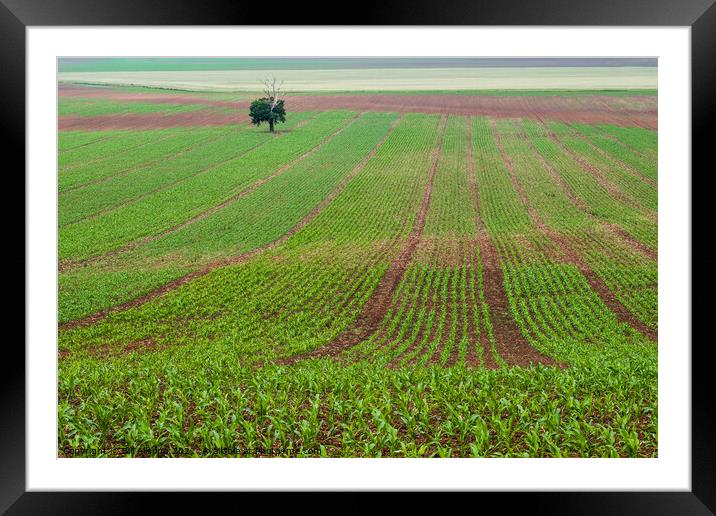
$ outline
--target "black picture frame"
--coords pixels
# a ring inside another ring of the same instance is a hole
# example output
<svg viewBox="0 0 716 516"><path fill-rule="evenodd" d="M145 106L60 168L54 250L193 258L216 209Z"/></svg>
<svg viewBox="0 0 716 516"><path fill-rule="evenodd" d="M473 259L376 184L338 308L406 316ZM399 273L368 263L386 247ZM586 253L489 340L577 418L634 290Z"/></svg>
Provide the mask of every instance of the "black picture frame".
<svg viewBox="0 0 716 516"><path fill-rule="evenodd" d="M712 142L709 129L716 125L716 7L713 0L541 0L537 1L503 0L496 2L460 0L448 4L425 1L386 0L364 3L347 17L338 17L334 3L329 9L300 2L280 7L280 19L270 19L270 23L342 25L347 18L355 25L540 25L563 26L691 26L692 116L692 169L705 167ZM249 25L267 19L263 3L205 1L151 0L136 2L121 0L0 0L0 119L7 130L4 140L5 156L15 155L13 174L24 168L26 27L32 26L133 25ZM530 513L613 514L712 514L716 512L716 413L713 395L711 338L697 340L693 331L694 314L711 310L712 302L696 303L692 293L692 492L560 493L483 493L482 498L508 497L511 510L523 507ZM193 508L183 493L26 493L25 422L25 354L15 339L6 339L2 375L0 431L0 511L8 510L8 514L74 514L87 512L117 515L147 506L148 498L159 499L165 509L177 503L186 511ZM699 291L710 288L709 272L692 266L692 275L700 270ZM696 206L706 206L692 197L692 217L694 229L710 218L697 216ZM340 504L353 510L367 509L355 493L356 503ZM691 189L695 195L708 195L707 188ZM315 17L317 12L335 16L324 20ZM692 240L692 263L695 247L707 245ZM293 496L287 503L303 503ZM280 509L272 496L272 510ZM242 504L249 498L244 492ZM505 500L491 500L504 505Z"/></svg>

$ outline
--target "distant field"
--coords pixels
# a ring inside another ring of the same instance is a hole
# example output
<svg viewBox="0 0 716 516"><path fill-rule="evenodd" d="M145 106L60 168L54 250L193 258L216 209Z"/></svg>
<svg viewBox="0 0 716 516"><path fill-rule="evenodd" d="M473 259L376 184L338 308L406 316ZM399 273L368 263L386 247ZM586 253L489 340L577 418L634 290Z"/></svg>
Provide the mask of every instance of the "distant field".
<svg viewBox="0 0 716 516"><path fill-rule="evenodd" d="M653 58L533 58L425 57L341 57L337 58L325 57L302 58L290 57L176 57L172 58L144 57L94 58L59 58L57 69L61 72L108 72L131 71L190 71L213 70L281 70L382 68L383 69L408 68L513 67L596 66L641 66L656 67L657 61Z"/></svg>
<svg viewBox="0 0 716 516"><path fill-rule="evenodd" d="M656 99L653 95L466 95L381 96L371 92L333 97L314 94L290 97L288 121L275 134L247 124L247 94L170 92L146 88L91 88L60 86L58 153L58 443L60 456L433 457L658 457L658 193Z"/></svg>
<svg viewBox="0 0 716 516"><path fill-rule="evenodd" d="M222 70L63 72L58 72L58 79L62 81L122 85L134 85L208 91L224 91L259 90L267 74L273 74L285 82L286 90L294 92L315 91L361 91L467 90L546 90L655 89L657 85L657 72L655 67L544 67L522 68L495 67L491 68L403 68L387 69L379 68L304 70Z"/></svg>
<svg viewBox="0 0 716 516"><path fill-rule="evenodd" d="M502 89L427 90L381 90L367 91L363 90L345 91L302 91L300 95L314 95L318 96L331 95L370 95L383 94L406 95L453 95L476 96L574 96L595 95L618 96L657 96L657 89L653 88L645 89L514 89L510 90ZM60 82L66 86L84 86L96 88L111 88L115 91L137 93L159 93L169 95L178 95L189 93L211 100L226 100L249 99L262 95L260 90L245 90L233 92L213 91L203 91L155 86L156 87L144 86L112 85L79 81Z"/></svg>

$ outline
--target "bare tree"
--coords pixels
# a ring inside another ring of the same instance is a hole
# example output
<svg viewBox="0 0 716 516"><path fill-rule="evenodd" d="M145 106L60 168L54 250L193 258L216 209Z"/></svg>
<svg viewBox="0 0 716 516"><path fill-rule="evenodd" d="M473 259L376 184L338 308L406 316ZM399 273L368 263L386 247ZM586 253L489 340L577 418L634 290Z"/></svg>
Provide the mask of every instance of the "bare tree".
<svg viewBox="0 0 716 516"><path fill-rule="evenodd" d="M273 109L281 99L283 92L282 90L283 82L282 80L279 84L276 77L266 78L264 82L264 92L266 96L271 102L271 109Z"/></svg>

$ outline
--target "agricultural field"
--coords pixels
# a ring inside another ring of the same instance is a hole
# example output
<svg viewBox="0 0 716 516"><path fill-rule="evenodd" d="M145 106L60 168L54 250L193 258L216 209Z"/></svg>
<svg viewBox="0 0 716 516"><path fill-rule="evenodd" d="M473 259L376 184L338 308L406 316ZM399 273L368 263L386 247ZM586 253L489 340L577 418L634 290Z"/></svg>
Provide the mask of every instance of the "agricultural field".
<svg viewBox="0 0 716 516"><path fill-rule="evenodd" d="M656 457L658 453L657 339L658 335L658 195L656 94L648 80L604 91L516 90L510 94L436 89L323 93L321 87L286 96L287 121L272 132L249 124L250 93L176 91L142 83L114 87L60 82L58 112L58 456L72 457ZM96 73L189 73L182 64L177 71L105 70ZM60 80L90 72L73 62Z"/></svg>

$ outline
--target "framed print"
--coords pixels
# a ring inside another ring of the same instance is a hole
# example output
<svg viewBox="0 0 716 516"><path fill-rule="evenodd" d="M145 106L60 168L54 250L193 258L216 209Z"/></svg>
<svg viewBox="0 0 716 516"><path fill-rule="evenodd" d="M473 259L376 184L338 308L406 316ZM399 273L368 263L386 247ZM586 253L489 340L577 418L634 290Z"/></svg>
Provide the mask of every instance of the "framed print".
<svg viewBox="0 0 716 516"><path fill-rule="evenodd" d="M4 116L15 128L7 148L26 164L26 350L4 378L7 416L3 431L3 508L12 513L74 511L89 500L100 510L137 504L137 491L472 491L496 497L495 491L519 491L526 506L573 513L708 513L714 510L713 413L707 372L709 350L693 333L692 271L693 169L704 155L712 108L715 8L708 2L687 2L677 14L669 5L629 2L608 8L594 3L449 7L385 5L357 13L353 27L292 17L309 25L251 26L257 6L165 4L149 13L111 1L97 6L74 0L48 3L3 1Z"/></svg>

